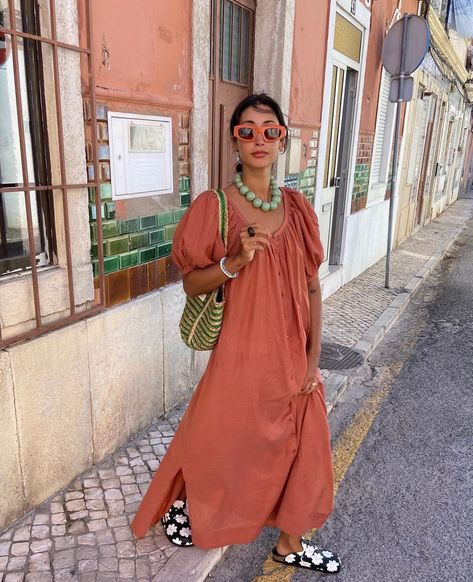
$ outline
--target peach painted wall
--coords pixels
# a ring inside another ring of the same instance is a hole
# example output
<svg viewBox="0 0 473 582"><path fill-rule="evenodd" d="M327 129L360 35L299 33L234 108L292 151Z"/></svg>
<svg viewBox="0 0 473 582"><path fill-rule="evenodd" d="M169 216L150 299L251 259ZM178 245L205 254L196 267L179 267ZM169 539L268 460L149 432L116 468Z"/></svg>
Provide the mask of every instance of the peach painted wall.
<svg viewBox="0 0 473 582"><path fill-rule="evenodd" d="M329 11L329 0L297 0L295 12L294 39L292 61L292 71L289 120L290 125L297 127L320 127L325 69Z"/></svg>
<svg viewBox="0 0 473 582"><path fill-rule="evenodd" d="M141 0L137 3L123 0L102 0L91 2L92 8L94 51L94 59L97 92L98 96L104 96L108 93L118 99L144 101L188 107L191 105L192 89L191 70L192 66L191 49L191 28L192 0ZM82 18L81 26L84 30L84 23Z"/></svg>
<svg viewBox="0 0 473 582"><path fill-rule="evenodd" d="M375 132L379 90L381 79L382 66L381 61L381 52L384 38L393 17L394 12L398 4L398 0L378 0L372 4L371 25L369 39L366 70L365 74L364 89L360 127L361 132ZM402 12L417 13L417 0L405 0L402 3Z"/></svg>

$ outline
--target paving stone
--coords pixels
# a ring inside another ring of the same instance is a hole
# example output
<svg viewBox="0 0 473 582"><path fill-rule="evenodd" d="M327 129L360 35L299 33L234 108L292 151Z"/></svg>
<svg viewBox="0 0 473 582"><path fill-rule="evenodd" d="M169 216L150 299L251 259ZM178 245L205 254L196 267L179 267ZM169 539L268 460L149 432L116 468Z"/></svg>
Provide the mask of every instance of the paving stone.
<svg viewBox="0 0 473 582"><path fill-rule="evenodd" d="M132 471L128 466L128 464L125 466L117 466L116 471L117 476L131 475Z"/></svg>
<svg viewBox="0 0 473 582"><path fill-rule="evenodd" d="M54 545L55 551L59 551L68 548L74 547L76 542L75 543L75 538L72 536L66 536L64 537L56 538L54 542Z"/></svg>
<svg viewBox="0 0 473 582"><path fill-rule="evenodd" d="M102 481L102 486L104 490L118 488L120 487L120 482L119 478L115 477L111 479L106 479Z"/></svg>
<svg viewBox="0 0 473 582"><path fill-rule="evenodd" d="M84 482L84 488L100 487L100 482L98 479L94 478L95 479L85 479Z"/></svg>
<svg viewBox="0 0 473 582"><path fill-rule="evenodd" d="M40 525L49 524L50 520L50 515L48 514L38 514L34 517L33 524L36 525Z"/></svg>
<svg viewBox="0 0 473 582"><path fill-rule="evenodd" d="M51 516L51 523L54 525L62 525L66 523L66 517L65 513L56 513Z"/></svg>
<svg viewBox="0 0 473 582"><path fill-rule="evenodd" d="M11 545L11 542L9 541L7 542L0 542L0 556L8 556Z"/></svg>
<svg viewBox="0 0 473 582"><path fill-rule="evenodd" d="M149 580L150 570L149 565L146 558L140 558L136 560L136 577L139 581L139 579Z"/></svg>
<svg viewBox="0 0 473 582"><path fill-rule="evenodd" d="M121 485L132 484L136 482L135 476L133 474L131 475L120 476L120 481Z"/></svg>
<svg viewBox="0 0 473 582"><path fill-rule="evenodd" d="M124 509L124 501L120 500L111 500L107 502L108 510L110 516L117 516L122 514Z"/></svg>
<svg viewBox="0 0 473 582"><path fill-rule="evenodd" d="M96 573L94 572L85 572L83 573L79 573L78 578L79 582L96 582Z"/></svg>
<svg viewBox="0 0 473 582"><path fill-rule="evenodd" d="M101 499L92 499L94 500L90 500L86 501L86 505L87 509L95 511L98 510L104 510L105 508L105 502Z"/></svg>
<svg viewBox="0 0 473 582"><path fill-rule="evenodd" d="M74 568L63 568L65 569L56 570L54 573L54 582L77 582L78 580L76 573Z"/></svg>
<svg viewBox="0 0 473 582"><path fill-rule="evenodd" d="M117 542L122 541L126 541L131 540L133 539L133 535L129 526L125 526L127 527L122 527L114 528L114 535Z"/></svg>
<svg viewBox="0 0 473 582"><path fill-rule="evenodd" d="M107 501L112 500L120 500L124 498L120 489L114 488L115 489L110 489L105 491L105 498Z"/></svg>
<svg viewBox="0 0 473 582"><path fill-rule="evenodd" d="M98 563L97 560L79 560L78 565L78 570L80 573L83 572L87 572L96 571L98 567Z"/></svg>
<svg viewBox="0 0 473 582"><path fill-rule="evenodd" d="M116 465L128 465L129 463L129 461L127 457L125 456L119 456L115 458L115 461ZM116 472L118 476L119 473L118 472L118 466Z"/></svg>
<svg viewBox="0 0 473 582"><path fill-rule="evenodd" d="M70 568L74 567L75 562L74 555L74 551L75 550L71 549L64 550L55 552L53 556L52 563L54 570L58 570L66 568Z"/></svg>
<svg viewBox="0 0 473 582"><path fill-rule="evenodd" d="M81 519L86 518L90 515L89 514L88 510L81 510L83 511L78 511L70 514L69 516L71 520L75 521Z"/></svg>
<svg viewBox="0 0 473 582"><path fill-rule="evenodd" d="M16 543L13 543L11 547L10 553L14 556L16 556L27 555L29 551L29 543L27 542L20 542Z"/></svg>
<svg viewBox="0 0 473 582"><path fill-rule="evenodd" d="M117 556L121 558L135 557L135 547L133 542L129 541L121 541L117 543Z"/></svg>
<svg viewBox="0 0 473 582"><path fill-rule="evenodd" d="M76 491L70 492L65 493L64 498L66 502L84 498L84 494L83 491L78 490L80 491Z"/></svg>
<svg viewBox="0 0 473 582"><path fill-rule="evenodd" d="M38 553L31 556L28 563L28 569L30 572L41 571L45 571L50 572L50 563L49 554L46 552L43 553Z"/></svg>
<svg viewBox="0 0 473 582"><path fill-rule="evenodd" d="M84 522L82 521L78 521L74 523L68 528L68 533L76 535L80 534L85 533L88 531L86 526Z"/></svg>
<svg viewBox="0 0 473 582"><path fill-rule="evenodd" d="M107 523L105 519L96 519L98 520L93 520L88 523L87 526L89 530L89 531L94 532L108 528L107 527Z"/></svg>
<svg viewBox="0 0 473 582"><path fill-rule="evenodd" d="M106 544L112 544L114 543L114 539L111 530L107 529L106 529L95 532L96 543L100 546Z"/></svg>
<svg viewBox="0 0 473 582"><path fill-rule="evenodd" d="M133 579L135 576L135 564L133 560L121 559L123 560L119 560L119 576L123 578L129 579Z"/></svg>
<svg viewBox="0 0 473 582"><path fill-rule="evenodd" d="M31 529L33 529L29 526L24 526L19 528L15 531L15 532L13 536L13 542L27 541L30 539L31 535Z"/></svg>
<svg viewBox="0 0 473 582"><path fill-rule="evenodd" d="M25 582L53 582L53 579L52 574L45 572L31 572L33 573L28 573L25 578Z"/></svg>
<svg viewBox="0 0 473 582"><path fill-rule="evenodd" d="M85 500L83 499L76 499L78 500L74 500L67 502L66 503L66 507L67 511L72 512L80 511L85 509Z"/></svg>
<svg viewBox="0 0 473 582"><path fill-rule="evenodd" d="M115 573L111 572L98 572L96 578L96 582L115 582L117 581L117 577Z"/></svg>
<svg viewBox="0 0 473 582"><path fill-rule="evenodd" d="M89 533L87 534L78 536L77 541L79 545L87 545L94 546L96 541L96 537L93 533Z"/></svg>
<svg viewBox="0 0 473 582"><path fill-rule="evenodd" d="M42 540L32 541L30 547L30 548L33 553L48 552L51 548L53 544L52 540L50 539L44 539Z"/></svg>
<svg viewBox="0 0 473 582"><path fill-rule="evenodd" d="M98 561L98 570L100 571L117 572L118 570L118 562L117 558L111 557L101 557Z"/></svg>
<svg viewBox="0 0 473 582"><path fill-rule="evenodd" d="M8 561L8 555L4 556L1 556L0 559L0 573L5 570L6 570ZM1 576L0 579L1 581Z"/></svg>
<svg viewBox="0 0 473 582"><path fill-rule="evenodd" d="M55 525L51 527L51 532L52 536L64 536L66 533L66 527L64 526L59 526Z"/></svg>
<svg viewBox="0 0 473 582"><path fill-rule="evenodd" d="M5 530L4 532L0 532L0 541L4 541L11 540L13 536L14 531L13 528L9 530Z"/></svg>
<svg viewBox="0 0 473 582"><path fill-rule="evenodd" d="M131 459L135 458L140 457L140 455L139 451L134 448L129 447L125 450L127 450L127 453Z"/></svg>
<svg viewBox="0 0 473 582"><path fill-rule="evenodd" d="M136 475L143 473L148 473L148 468L147 466L143 464L144 465L133 467L133 473Z"/></svg>
<svg viewBox="0 0 473 582"><path fill-rule="evenodd" d="M100 552L101 556L106 557L112 557L117 555L117 550L115 545L109 544L111 545L104 545L100 547Z"/></svg>
<svg viewBox="0 0 473 582"><path fill-rule="evenodd" d="M76 556L77 560L96 560L98 556L98 551L96 547L84 546L77 549Z"/></svg>
<svg viewBox="0 0 473 582"><path fill-rule="evenodd" d="M136 543L136 551L137 555L146 555L156 550L157 548L156 542L154 541L152 537L147 537L149 538L145 538L139 539Z"/></svg>
<svg viewBox="0 0 473 582"><path fill-rule="evenodd" d="M136 476L136 481L138 484L145 483L151 481L151 476L148 474L150 473L143 473Z"/></svg>
<svg viewBox="0 0 473 582"><path fill-rule="evenodd" d="M23 570L25 567L27 560L26 554L25 556L11 557L8 563L7 570L10 571L19 570Z"/></svg>
<svg viewBox="0 0 473 582"><path fill-rule="evenodd" d="M86 490L85 495L85 499L87 500L98 499L102 499L103 497L103 490L100 488L91 488Z"/></svg>
<svg viewBox="0 0 473 582"><path fill-rule="evenodd" d="M24 576L25 576L23 572L13 572L5 574L4 582L21 582L24 580Z"/></svg>

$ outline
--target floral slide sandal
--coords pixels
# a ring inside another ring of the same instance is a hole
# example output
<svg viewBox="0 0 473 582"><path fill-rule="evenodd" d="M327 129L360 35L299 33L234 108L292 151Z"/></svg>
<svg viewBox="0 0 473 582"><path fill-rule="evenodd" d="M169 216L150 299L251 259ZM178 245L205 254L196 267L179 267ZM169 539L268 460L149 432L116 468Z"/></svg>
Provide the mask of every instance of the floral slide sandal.
<svg viewBox="0 0 473 582"><path fill-rule="evenodd" d="M286 565L310 569L326 573L338 573L341 567L341 563L338 557L329 551L318 548L310 539L301 538L301 542L303 550L299 552L294 552L284 556L278 554L275 546L272 551L272 559Z"/></svg>
<svg viewBox="0 0 473 582"><path fill-rule="evenodd" d="M163 525L165 534L170 542L180 547L193 546L190 522L188 515L187 501L176 500L166 514L162 517L161 521Z"/></svg>

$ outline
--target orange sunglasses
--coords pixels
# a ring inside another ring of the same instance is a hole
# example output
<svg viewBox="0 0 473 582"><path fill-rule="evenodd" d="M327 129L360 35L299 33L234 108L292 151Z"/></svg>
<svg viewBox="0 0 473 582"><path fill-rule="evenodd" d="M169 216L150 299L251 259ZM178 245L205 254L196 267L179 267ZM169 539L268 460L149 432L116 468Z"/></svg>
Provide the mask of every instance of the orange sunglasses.
<svg viewBox="0 0 473 582"><path fill-rule="evenodd" d="M233 136L238 140L250 142L255 140L258 134L262 135L264 141L271 142L284 138L286 135L286 129L284 126L276 124L270 124L262 126L258 126L251 124L242 124L234 127Z"/></svg>

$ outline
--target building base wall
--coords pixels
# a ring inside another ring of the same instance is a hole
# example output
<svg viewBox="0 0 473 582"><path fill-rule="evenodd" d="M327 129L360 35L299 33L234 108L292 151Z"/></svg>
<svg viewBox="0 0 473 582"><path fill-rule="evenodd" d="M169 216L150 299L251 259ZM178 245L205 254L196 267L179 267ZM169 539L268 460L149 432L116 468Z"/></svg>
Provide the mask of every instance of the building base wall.
<svg viewBox="0 0 473 582"><path fill-rule="evenodd" d="M131 437L176 405L189 399L205 368L208 357L208 353L193 353L180 339L178 326L185 299L181 284L177 283L106 311L102 314L0 352L0 436L4 452L0 477L0 529L4 528L65 486L78 475L117 449Z"/></svg>

